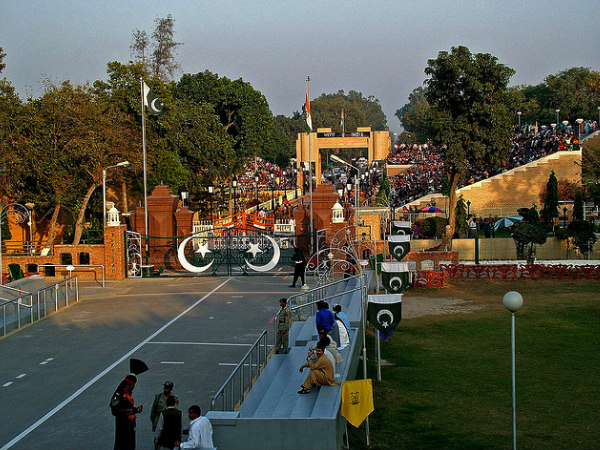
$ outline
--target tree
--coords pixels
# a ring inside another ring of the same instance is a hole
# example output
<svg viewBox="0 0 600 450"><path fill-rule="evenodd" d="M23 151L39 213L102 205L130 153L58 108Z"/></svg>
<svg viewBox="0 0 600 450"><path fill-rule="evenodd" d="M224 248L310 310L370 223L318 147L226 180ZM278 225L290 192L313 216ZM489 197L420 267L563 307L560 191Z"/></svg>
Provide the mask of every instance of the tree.
<svg viewBox="0 0 600 450"><path fill-rule="evenodd" d="M6 66L5 62L4 64L3 61L4 57L6 57L6 53L4 52L2 47L0 47L0 73L3 71Z"/></svg>
<svg viewBox="0 0 600 450"><path fill-rule="evenodd" d="M429 136L429 122L428 120L430 107L425 96L426 90L422 87L418 87L409 95L408 102L400 109L396 111L396 115L400 121L404 130L413 134L414 138L417 142L424 142Z"/></svg>
<svg viewBox="0 0 600 450"><path fill-rule="evenodd" d="M133 31L130 49L135 63L141 64L146 74L151 74L165 81L173 79L176 71L180 67L176 59L177 48L183 44L175 41L174 20L170 14L165 18L155 18L155 27L150 40L146 32L137 29Z"/></svg>
<svg viewBox="0 0 600 450"><path fill-rule="evenodd" d="M587 221L579 219L575 219L568 225L567 230L569 237L571 237L573 245L578 248L581 253L586 256L590 253L597 239L594 233L594 228L593 224Z"/></svg>
<svg viewBox="0 0 600 450"><path fill-rule="evenodd" d="M517 254L517 258L525 258L528 264L533 264L535 261L535 244L542 245L546 242L547 238L546 232L544 228L540 223L537 209L534 204L534 207L529 209L527 208L519 209L519 214L523 216L523 220L513 225L513 231L512 236L516 246Z"/></svg>
<svg viewBox="0 0 600 450"><path fill-rule="evenodd" d="M559 217L559 213L558 208L559 204L558 187L558 181L555 174L554 169L550 175L546 187L546 195L542 212L542 216L544 221L547 225L552 226L555 218Z"/></svg>
<svg viewBox="0 0 600 450"><path fill-rule="evenodd" d="M431 134L434 142L442 146L444 161L450 182L449 217L449 225L445 239L446 243L450 248L455 226L456 188L461 177L467 173L470 166L496 168L508 157L511 149L511 119L507 104L507 84L515 71L497 62L497 58L489 54L478 53L474 55L465 47L452 47L450 54L445 51L440 52L437 59L429 60L425 72L429 77L425 82L427 87L426 98L430 106L429 115Z"/></svg>
<svg viewBox="0 0 600 450"><path fill-rule="evenodd" d="M467 220L467 211L468 209L462 194L461 194L457 202L455 210L455 231L459 236L463 235L467 235L469 231L469 226Z"/></svg>
<svg viewBox="0 0 600 450"><path fill-rule="evenodd" d="M185 73L174 88L174 98L179 99L185 99L193 103L200 104L204 103L211 105L213 111L219 118L221 124L233 140L233 146L237 157L232 159L230 169L234 171L240 169L246 158L260 155L265 141L270 133L272 117L267 101L263 94L241 79L233 80L205 71L194 75Z"/></svg>
<svg viewBox="0 0 600 450"><path fill-rule="evenodd" d="M341 121L342 115L342 109L344 116L344 130L349 131L353 131L360 127L370 127L376 131L387 130L387 120L385 115L378 100L372 96L364 97L362 93L352 90L346 95L343 90L339 90L336 94L323 94L311 101L311 110L314 129L319 128L330 128L341 133L342 129Z"/></svg>
<svg viewBox="0 0 600 450"><path fill-rule="evenodd" d="M578 190L575 195L574 201L573 212L573 219L576 220L584 220L584 203L583 194L581 190Z"/></svg>

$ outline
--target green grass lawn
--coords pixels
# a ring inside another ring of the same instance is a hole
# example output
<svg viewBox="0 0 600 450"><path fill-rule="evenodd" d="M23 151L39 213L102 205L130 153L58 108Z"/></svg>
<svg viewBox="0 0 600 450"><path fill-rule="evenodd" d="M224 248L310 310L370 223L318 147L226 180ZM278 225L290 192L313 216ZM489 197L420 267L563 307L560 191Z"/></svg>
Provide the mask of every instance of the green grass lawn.
<svg viewBox="0 0 600 450"><path fill-rule="evenodd" d="M516 313L517 445L518 449L600 449L600 281L535 280L509 281L450 281L451 285L443 289L424 289L406 292L406 296L449 297L462 299L484 307L473 312L439 315L403 320L395 334L381 344L381 354L387 365L382 366L382 382L376 382L376 355L373 329L368 335L369 378L373 378L375 411L370 415L371 449L512 449L510 314L502 305L502 296L513 289L523 294L524 306ZM350 425L350 448L366 448L364 424L358 430Z"/></svg>

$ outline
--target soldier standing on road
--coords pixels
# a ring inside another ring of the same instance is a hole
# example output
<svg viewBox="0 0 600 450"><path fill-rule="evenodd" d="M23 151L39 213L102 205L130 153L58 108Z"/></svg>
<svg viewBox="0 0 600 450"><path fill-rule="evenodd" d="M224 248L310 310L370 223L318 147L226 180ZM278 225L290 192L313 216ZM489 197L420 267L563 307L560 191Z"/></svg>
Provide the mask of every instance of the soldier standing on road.
<svg viewBox="0 0 600 450"><path fill-rule="evenodd" d="M171 396L175 398L175 404L177 405L179 402L178 397L172 393L173 387L174 385L172 381L166 381L163 388L163 392L157 394L154 399L150 414L150 419L152 423L152 431L155 432L159 419L160 415L167 407L167 399Z"/></svg>
<svg viewBox="0 0 600 450"><path fill-rule="evenodd" d="M289 353L289 330L291 326L291 313L287 305L287 299L282 297L279 301L281 308L278 318L277 338L276 342L275 351L277 353ZM283 350L280 349L283 345Z"/></svg>
<svg viewBox="0 0 600 450"><path fill-rule="evenodd" d="M289 287L296 288L296 281L300 278L301 283L302 287L305 283L305 274L306 260L302 251L297 244L294 247L294 254L292 260L294 263L294 271L293 282Z"/></svg>
<svg viewBox="0 0 600 450"><path fill-rule="evenodd" d="M110 405L112 413L115 417L115 437L114 450L135 450L136 446L136 438L135 434L136 426L136 414L141 413L143 409L142 405L136 407L134 401L132 394L138 378L133 374L128 374L125 378L118 386L110 401Z"/></svg>

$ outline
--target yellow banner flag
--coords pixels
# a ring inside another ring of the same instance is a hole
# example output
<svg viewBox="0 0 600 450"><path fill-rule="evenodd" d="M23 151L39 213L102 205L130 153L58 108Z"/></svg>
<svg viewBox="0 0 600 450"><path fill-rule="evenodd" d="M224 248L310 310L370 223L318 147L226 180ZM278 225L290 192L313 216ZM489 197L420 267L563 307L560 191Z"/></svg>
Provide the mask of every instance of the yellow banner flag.
<svg viewBox="0 0 600 450"><path fill-rule="evenodd" d="M373 400L372 379L361 379L363 380L345 381L342 386L342 401L341 412L342 416L346 418L349 423L356 427L358 427L374 409Z"/></svg>

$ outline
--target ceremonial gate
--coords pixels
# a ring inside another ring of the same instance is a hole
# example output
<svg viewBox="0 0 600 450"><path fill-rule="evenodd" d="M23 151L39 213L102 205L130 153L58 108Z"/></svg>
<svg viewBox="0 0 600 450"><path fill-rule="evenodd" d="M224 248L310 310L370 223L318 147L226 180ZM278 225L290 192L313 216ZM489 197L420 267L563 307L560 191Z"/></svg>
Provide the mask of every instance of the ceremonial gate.
<svg viewBox="0 0 600 450"><path fill-rule="evenodd" d="M127 257L128 277L136 277L173 274L178 276L223 275L246 275L285 274L293 271L293 264L291 260L294 245L301 236L286 234L266 233L255 230L230 227L197 232L186 236L166 237L158 237L150 236L146 245L144 236L133 232L127 232Z"/></svg>

